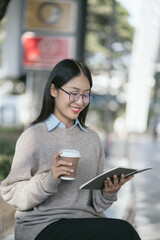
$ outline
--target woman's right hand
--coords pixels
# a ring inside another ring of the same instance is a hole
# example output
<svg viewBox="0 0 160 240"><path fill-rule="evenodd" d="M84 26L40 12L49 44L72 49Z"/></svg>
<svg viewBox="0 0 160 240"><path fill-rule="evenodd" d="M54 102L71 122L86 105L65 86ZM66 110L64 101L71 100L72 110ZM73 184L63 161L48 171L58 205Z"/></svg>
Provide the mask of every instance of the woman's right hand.
<svg viewBox="0 0 160 240"><path fill-rule="evenodd" d="M51 173L52 171L53 178L57 179L62 175L67 175L69 176L71 172L75 171L71 168L68 166L72 166L72 163L71 162L63 161L65 160L60 160L60 156L61 152L60 152L58 153L55 155L54 154L53 160L53 164L51 168Z"/></svg>

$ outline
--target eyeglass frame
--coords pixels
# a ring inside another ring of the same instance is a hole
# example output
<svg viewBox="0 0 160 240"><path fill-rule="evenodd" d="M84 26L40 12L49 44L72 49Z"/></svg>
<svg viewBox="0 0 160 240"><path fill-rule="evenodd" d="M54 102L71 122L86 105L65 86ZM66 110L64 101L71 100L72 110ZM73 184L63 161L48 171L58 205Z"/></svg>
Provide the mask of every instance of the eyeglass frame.
<svg viewBox="0 0 160 240"><path fill-rule="evenodd" d="M70 102L77 102L81 95L82 97L82 101L84 104L88 104L92 101L94 97L92 93L90 91L89 94L89 102L87 103L83 102L83 98L85 94L80 94L81 93L78 91L74 91L70 92L70 93L65 90L61 87L58 88L61 89L61 90L69 95L69 98ZM71 101L70 99L70 95L74 92L75 92L79 93L79 97L78 97L76 101ZM92 98L90 101L90 96Z"/></svg>

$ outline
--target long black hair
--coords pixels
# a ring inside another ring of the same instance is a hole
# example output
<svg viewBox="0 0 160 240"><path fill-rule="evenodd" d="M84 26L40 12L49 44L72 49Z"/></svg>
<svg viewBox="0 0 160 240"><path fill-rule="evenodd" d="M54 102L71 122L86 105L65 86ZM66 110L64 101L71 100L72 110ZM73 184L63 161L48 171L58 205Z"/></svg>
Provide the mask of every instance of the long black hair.
<svg viewBox="0 0 160 240"><path fill-rule="evenodd" d="M50 114L54 112L55 104L54 97L51 96L50 91L51 84L53 83L56 88L58 89L68 82L68 81L82 73L86 76L90 84L90 89L92 86L92 79L90 71L88 67L83 63L79 61L71 59L65 59L61 61L52 69L52 70L49 77L45 87L44 92L42 106L40 114L35 121L32 122L32 125L45 121L50 115ZM82 126L85 127L85 122L87 114L89 107L89 103L80 113L78 117L78 119Z"/></svg>

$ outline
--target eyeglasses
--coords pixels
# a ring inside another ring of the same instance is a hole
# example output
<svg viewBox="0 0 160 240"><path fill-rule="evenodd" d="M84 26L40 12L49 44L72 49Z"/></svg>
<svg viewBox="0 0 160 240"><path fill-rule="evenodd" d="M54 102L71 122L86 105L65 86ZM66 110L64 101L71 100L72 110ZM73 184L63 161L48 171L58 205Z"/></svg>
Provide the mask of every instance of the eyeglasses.
<svg viewBox="0 0 160 240"><path fill-rule="evenodd" d="M79 96L82 96L82 100L84 104L87 104L91 102L94 97L91 93L86 93L82 94L81 95L79 91L74 91L70 92L70 93L66 91L62 88L60 87L61 90L69 95L69 98L70 102L74 102L79 101L77 100L81 97Z"/></svg>

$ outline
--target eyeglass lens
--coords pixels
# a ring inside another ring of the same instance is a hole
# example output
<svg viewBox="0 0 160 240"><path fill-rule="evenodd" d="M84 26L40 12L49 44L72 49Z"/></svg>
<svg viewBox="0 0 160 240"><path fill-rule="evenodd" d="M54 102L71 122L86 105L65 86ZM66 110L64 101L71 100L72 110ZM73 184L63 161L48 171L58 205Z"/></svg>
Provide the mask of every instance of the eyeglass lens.
<svg viewBox="0 0 160 240"><path fill-rule="evenodd" d="M70 95L70 100L71 102L75 102L78 101L79 97L80 99L81 94L78 92L71 92ZM87 104L91 101L93 97L90 93L87 93L82 95L82 99L83 103Z"/></svg>

